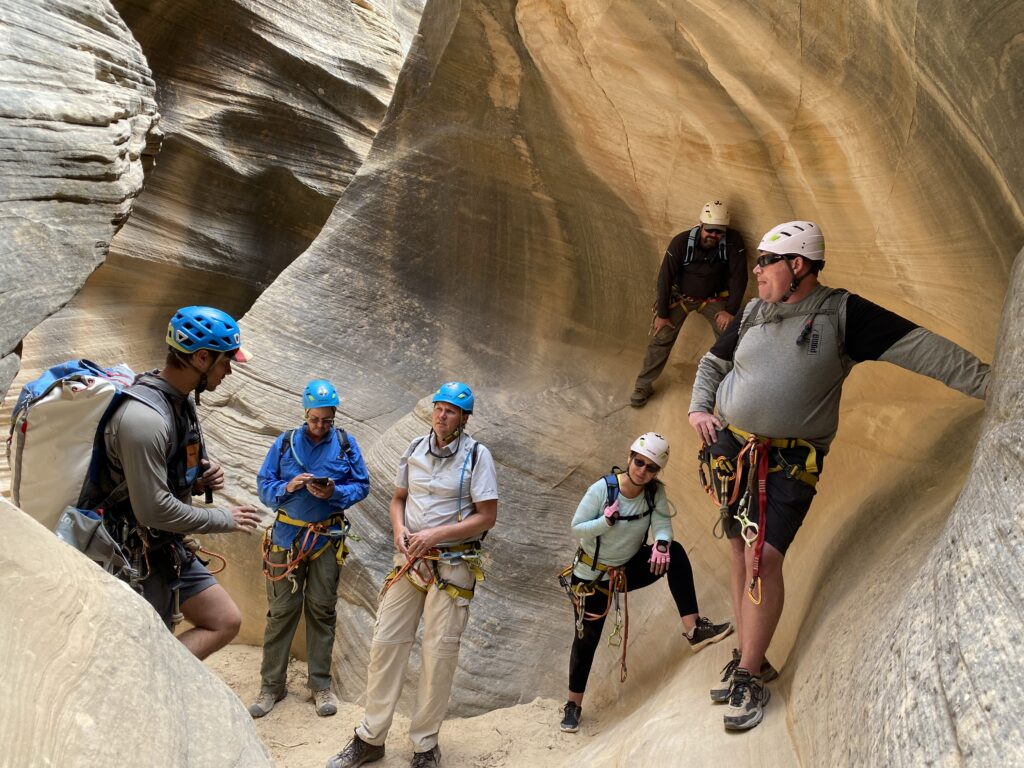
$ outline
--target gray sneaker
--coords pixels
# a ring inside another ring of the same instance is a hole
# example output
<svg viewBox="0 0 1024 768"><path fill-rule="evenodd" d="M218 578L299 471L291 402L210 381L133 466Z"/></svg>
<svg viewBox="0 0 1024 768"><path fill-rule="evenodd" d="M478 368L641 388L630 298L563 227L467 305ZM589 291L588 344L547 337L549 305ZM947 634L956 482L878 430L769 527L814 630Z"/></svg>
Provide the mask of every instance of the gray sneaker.
<svg viewBox="0 0 1024 768"><path fill-rule="evenodd" d="M721 703L728 701L732 688L733 675L739 664L741 657L739 650L734 648L732 651L732 656L730 660L723 668L721 672L721 679L710 691L710 695L712 702Z"/></svg>
<svg viewBox="0 0 1024 768"><path fill-rule="evenodd" d="M318 690L313 692L313 697L316 714L321 717L333 716L337 713L338 705L338 700L334 693L329 689Z"/></svg>
<svg viewBox="0 0 1024 768"><path fill-rule="evenodd" d="M438 745L435 745L432 749L425 752L415 752L410 763L410 768L438 768L440 764L441 753Z"/></svg>
<svg viewBox="0 0 1024 768"><path fill-rule="evenodd" d="M385 745L372 745L364 741L354 734L353 738L343 750L332 757L326 764L325 768L355 768L366 763L374 762L384 757L385 751Z"/></svg>
<svg viewBox="0 0 1024 768"><path fill-rule="evenodd" d="M715 703L723 703L728 700L732 689L732 681L733 675L740 662L741 656L739 650L734 648L732 652L732 658L722 669L720 681L710 691L710 698ZM760 676L762 683L766 684L778 678L778 671L765 659L760 667Z"/></svg>
<svg viewBox="0 0 1024 768"><path fill-rule="evenodd" d="M695 653L710 644L718 642L732 633L733 629L731 622L726 622L719 624L714 624L705 617L699 617L693 631L692 637L687 638L691 649Z"/></svg>
<svg viewBox="0 0 1024 768"><path fill-rule="evenodd" d="M748 671L742 668L737 668L733 676L733 683L727 712L724 717L724 727L728 730L747 730L756 727L763 718L764 709L770 698L770 692L759 677L752 676Z"/></svg>
<svg viewBox="0 0 1024 768"><path fill-rule="evenodd" d="M261 691L255 702L249 706L248 711L251 717L255 719L263 717L272 711L276 703L282 700L287 694L286 689L276 693L265 691Z"/></svg>
<svg viewBox="0 0 1024 768"><path fill-rule="evenodd" d="M632 407L637 408L643 407L646 403L651 393L649 393L640 388L636 388L633 392L630 399L630 403Z"/></svg>

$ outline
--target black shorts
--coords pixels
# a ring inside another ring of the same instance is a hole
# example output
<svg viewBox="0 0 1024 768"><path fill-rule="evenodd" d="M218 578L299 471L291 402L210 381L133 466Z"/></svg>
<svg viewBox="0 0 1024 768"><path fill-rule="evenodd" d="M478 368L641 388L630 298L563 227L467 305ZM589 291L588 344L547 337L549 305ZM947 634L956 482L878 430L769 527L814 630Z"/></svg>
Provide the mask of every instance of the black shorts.
<svg viewBox="0 0 1024 768"><path fill-rule="evenodd" d="M816 492L815 488L805 482L787 476L784 472L778 471L767 474L767 506L764 539L784 555L803 522ZM739 438L727 429L718 430L718 439L710 449L713 456L725 456L734 461L743 445ZM794 464L804 466L809 451L805 448L771 448L769 466ZM758 494L755 486L748 507L747 516L754 524L759 522ZM726 535L732 539L741 536L740 522L732 516L725 527ZM751 467L747 465L744 470L741 489L736 502L729 509L734 516L744 494ZM817 461L819 474L823 463L823 453L817 452Z"/></svg>

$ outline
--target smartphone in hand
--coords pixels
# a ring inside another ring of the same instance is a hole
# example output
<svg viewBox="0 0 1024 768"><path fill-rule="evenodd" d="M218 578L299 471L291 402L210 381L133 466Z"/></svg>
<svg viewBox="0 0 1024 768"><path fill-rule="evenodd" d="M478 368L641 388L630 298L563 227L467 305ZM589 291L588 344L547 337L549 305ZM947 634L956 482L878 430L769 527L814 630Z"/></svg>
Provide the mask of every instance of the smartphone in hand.
<svg viewBox="0 0 1024 768"><path fill-rule="evenodd" d="M307 482L320 486L327 486L330 482L330 477L314 477Z"/></svg>

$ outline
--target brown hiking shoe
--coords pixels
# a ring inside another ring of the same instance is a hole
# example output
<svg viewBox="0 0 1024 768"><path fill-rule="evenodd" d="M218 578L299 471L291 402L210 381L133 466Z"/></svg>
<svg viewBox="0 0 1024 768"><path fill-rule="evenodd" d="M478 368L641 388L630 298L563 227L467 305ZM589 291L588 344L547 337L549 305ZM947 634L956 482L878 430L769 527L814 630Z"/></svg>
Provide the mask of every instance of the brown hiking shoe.
<svg viewBox="0 0 1024 768"><path fill-rule="evenodd" d="M286 689L276 693L265 691L261 691L255 702L249 706L248 711L251 717L255 719L263 717L272 711L276 703L282 700L287 694Z"/></svg>
<svg viewBox="0 0 1024 768"><path fill-rule="evenodd" d="M338 705L338 700L334 693L329 689L321 689L313 692L313 697L316 714L321 717L333 716L337 713Z"/></svg>

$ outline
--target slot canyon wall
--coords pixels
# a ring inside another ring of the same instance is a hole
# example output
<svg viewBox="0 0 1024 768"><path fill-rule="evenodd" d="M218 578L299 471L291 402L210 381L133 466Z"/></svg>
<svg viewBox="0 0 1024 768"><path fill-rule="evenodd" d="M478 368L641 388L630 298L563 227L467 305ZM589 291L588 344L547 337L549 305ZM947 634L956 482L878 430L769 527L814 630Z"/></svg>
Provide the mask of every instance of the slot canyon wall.
<svg viewBox="0 0 1024 768"><path fill-rule="evenodd" d="M713 197L727 201L750 249L773 224L796 217L818 221L827 236L826 283L854 290L992 360L999 348L996 383L986 406L884 364L861 365L848 381L841 425L814 507L787 559L787 607L770 656L784 671L765 723L743 757L748 764L989 764L1019 754L1021 729L1010 705L1024 689L1014 634L1021 624L1021 601L1004 587L1019 575L1021 528L1012 513L1020 466L1020 274L1012 266L1024 240L1020 190L1024 10L1004 3L642 2L560 2L556 0L347 4L163 4L115 3L152 73L147 114L163 114L164 148L107 260L69 307L38 325L68 299L48 290L50 305L0 291L8 349L25 336L23 380L39 367L74 355L150 366L160 357L162 328L174 306L195 300L245 312L243 334L255 357L204 402L208 438L229 472L228 500L253 502L256 470L275 434L302 418L297 399L306 379L326 375L343 391L343 421L364 448L375 490L351 515L360 536L342 580L335 676L344 698L360 698L377 589L388 564L388 503L396 460L410 438L427 431L425 396L447 378L470 382L480 404L470 426L499 462L502 500L456 681L452 711L468 715L562 693L571 626L554 574L572 555L567 522L584 487L618 461L635 435L656 427L674 446L665 479L679 511L674 529L692 557L703 612L727 615L728 546L710 536L714 513L695 481L697 443L685 420L695 362L712 337L700 323L688 323L654 399L641 412L628 408L662 248ZM622 687L612 652L600 654L587 700L620 716L572 759L599 765L633 764L668 749L712 756L729 743L706 703L707 662L681 660L669 608L657 595L631 597L631 677ZM259 642L265 605L254 540L222 535L212 542L233 561L222 580L245 610L243 641ZM20 248L52 257L63 248L49 239L64 210L53 193ZM48 269L70 297L96 262ZM99 193L84 205L80 223L114 235ZM2 260L8 284L24 285L34 266L9 255ZM708 728L697 746L685 722ZM788 758L763 747L769 738L783 744ZM118 18L109 6L96 5L98 18ZM0 121L0 145L16 133ZM642 726L652 739L623 738ZM316 32L295 25L316 16ZM96 235L75 229L75 245Z"/></svg>

